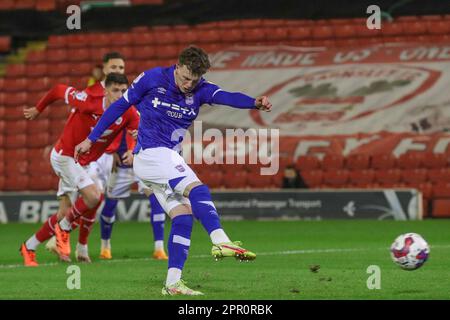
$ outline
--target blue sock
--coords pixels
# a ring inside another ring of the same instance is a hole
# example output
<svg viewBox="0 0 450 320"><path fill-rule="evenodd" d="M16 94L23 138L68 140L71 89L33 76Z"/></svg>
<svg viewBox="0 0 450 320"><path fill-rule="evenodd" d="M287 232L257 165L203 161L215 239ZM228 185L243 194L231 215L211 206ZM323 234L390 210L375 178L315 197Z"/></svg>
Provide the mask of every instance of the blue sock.
<svg viewBox="0 0 450 320"><path fill-rule="evenodd" d="M193 225L193 216L190 214L176 216L172 221L171 230L168 242L168 253L169 257L168 264L168 268L176 268L182 270L188 255L190 245L190 241Z"/></svg>
<svg viewBox="0 0 450 320"><path fill-rule="evenodd" d="M115 215L116 209L118 203L118 199L115 199L105 198L105 204L102 211L100 219L101 233L101 239L105 240L109 240L111 237L112 230L115 219Z"/></svg>
<svg viewBox="0 0 450 320"><path fill-rule="evenodd" d="M164 240L164 236L165 216L166 216L165 212L159 203L155 195L153 193L149 198L151 209L151 214L150 218L153 231L154 241L162 241Z"/></svg>
<svg viewBox="0 0 450 320"><path fill-rule="evenodd" d="M212 201L211 195L209 189L206 185L200 185L195 187L190 191L189 198L194 216L200 221L205 229L210 235L212 231L218 229L222 229L219 216L215 207Z"/></svg>

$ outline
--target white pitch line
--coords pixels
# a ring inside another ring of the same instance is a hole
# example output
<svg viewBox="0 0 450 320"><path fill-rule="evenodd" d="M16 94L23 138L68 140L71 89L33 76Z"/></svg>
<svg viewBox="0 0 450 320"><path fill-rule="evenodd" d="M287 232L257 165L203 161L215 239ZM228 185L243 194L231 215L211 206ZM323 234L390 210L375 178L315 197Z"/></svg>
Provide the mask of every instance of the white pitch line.
<svg viewBox="0 0 450 320"><path fill-rule="evenodd" d="M266 252L261 252L256 255L258 256L285 255L307 254L326 253L351 252L359 251L376 250L390 250L387 246L386 248L341 248L319 249L313 249L291 250L284 251ZM154 258L130 258L128 259L122 259L102 260L97 262L106 263L126 262L147 261L154 261ZM22 264L12 264L10 265L0 265L0 269L25 268ZM193 255L188 258L209 258L213 259L211 255L202 254L200 255ZM54 266L63 264L62 263L54 262L52 263L47 263L39 264L39 267ZM434 246L430 246L430 248L450 248L450 245L436 245ZM73 263L77 263L75 260Z"/></svg>

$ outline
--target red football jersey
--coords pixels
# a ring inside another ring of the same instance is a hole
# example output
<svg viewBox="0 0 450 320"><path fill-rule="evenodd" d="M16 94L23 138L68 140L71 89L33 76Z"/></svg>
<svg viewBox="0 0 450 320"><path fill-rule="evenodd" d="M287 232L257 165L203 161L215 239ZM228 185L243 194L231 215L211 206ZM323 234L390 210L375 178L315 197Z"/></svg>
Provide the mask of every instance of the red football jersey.
<svg viewBox="0 0 450 320"><path fill-rule="evenodd" d="M99 82L97 82L94 84L88 87L84 90L87 94L93 97L103 97L105 94L105 89L103 81Z"/></svg>
<svg viewBox="0 0 450 320"><path fill-rule="evenodd" d="M37 105L37 109L41 111L47 106L49 101L48 96L55 98L57 96L61 97L63 90L66 103L73 107L62 133L55 146L56 151L61 152L61 154L72 157L74 156L74 148L88 136L105 110L105 97L94 97L89 95L84 91L77 91L75 88L59 84L47 93ZM108 146L124 129L131 130L137 129L139 124L139 116L135 108L133 107L126 111L116 122L107 129L99 140L93 144L89 153L81 155L78 160L80 164L84 166L93 161L97 160L105 151Z"/></svg>

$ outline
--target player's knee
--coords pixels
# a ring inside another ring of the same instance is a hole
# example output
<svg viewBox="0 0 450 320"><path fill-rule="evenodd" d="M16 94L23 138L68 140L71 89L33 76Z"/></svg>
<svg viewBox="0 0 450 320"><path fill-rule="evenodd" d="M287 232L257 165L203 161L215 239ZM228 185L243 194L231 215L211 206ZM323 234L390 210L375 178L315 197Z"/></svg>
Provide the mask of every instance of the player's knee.
<svg viewBox="0 0 450 320"><path fill-rule="evenodd" d="M86 194L86 196L84 200L86 204L87 207L91 209L94 208L99 205L102 200L102 193L97 189L96 189Z"/></svg>
<svg viewBox="0 0 450 320"><path fill-rule="evenodd" d="M207 185L203 184L198 184L196 185L190 189L188 197L191 199L195 198L196 199L201 199L210 198L211 196L210 191Z"/></svg>
<svg viewBox="0 0 450 320"><path fill-rule="evenodd" d="M178 216L184 215L188 215L192 216L192 212L189 206L182 204L184 205L179 205L170 210L169 213L170 218L173 219Z"/></svg>

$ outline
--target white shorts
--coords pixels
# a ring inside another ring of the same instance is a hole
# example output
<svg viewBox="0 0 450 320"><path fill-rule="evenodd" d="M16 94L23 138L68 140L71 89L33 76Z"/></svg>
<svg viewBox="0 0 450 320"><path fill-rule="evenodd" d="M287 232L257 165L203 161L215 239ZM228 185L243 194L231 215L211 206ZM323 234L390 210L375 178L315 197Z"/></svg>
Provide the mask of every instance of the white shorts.
<svg viewBox="0 0 450 320"><path fill-rule="evenodd" d="M87 171L90 176L96 184L100 189L102 193L104 193L108 184L108 181L110 177L113 165L114 158L112 154L108 154L104 153L101 157L94 162L91 162L87 167Z"/></svg>
<svg viewBox="0 0 450 320"><path fill-rule="evenodd" d="M133 165L135 174L147 187L151 188L165 212L169 212L175 207L182 204L190 205L189 200L183 196L183 192L188 185L194 182L200 182L197 176L178 153L168 148L162 147L140 150L134 157Z"/></svg>
<svg viewBox="0 0 450 320"><path fill-rule="evenodd" d="M138 191L142 194L146 192L143 190L150 190L150 188L148 187L137 178L134 173L133 168L129 168L117 167L117 170L111 174L108 183L107 194L109 198L121 199L129 197L131 192L131 187L136 181L138 184Z"/></svg>
<svg viewBox="0 0 450 320"><path fill-rule="evenodd" d="M94 184L94 182L89 175L86 169L79 164L75 162L74 158L68 156L62 155L53 148L51 154L50 159L52 167L57 176L60 178L58 187L57 196L61 196L67 194L72 197L77 191L86 187L90 185Z"/></svg>

